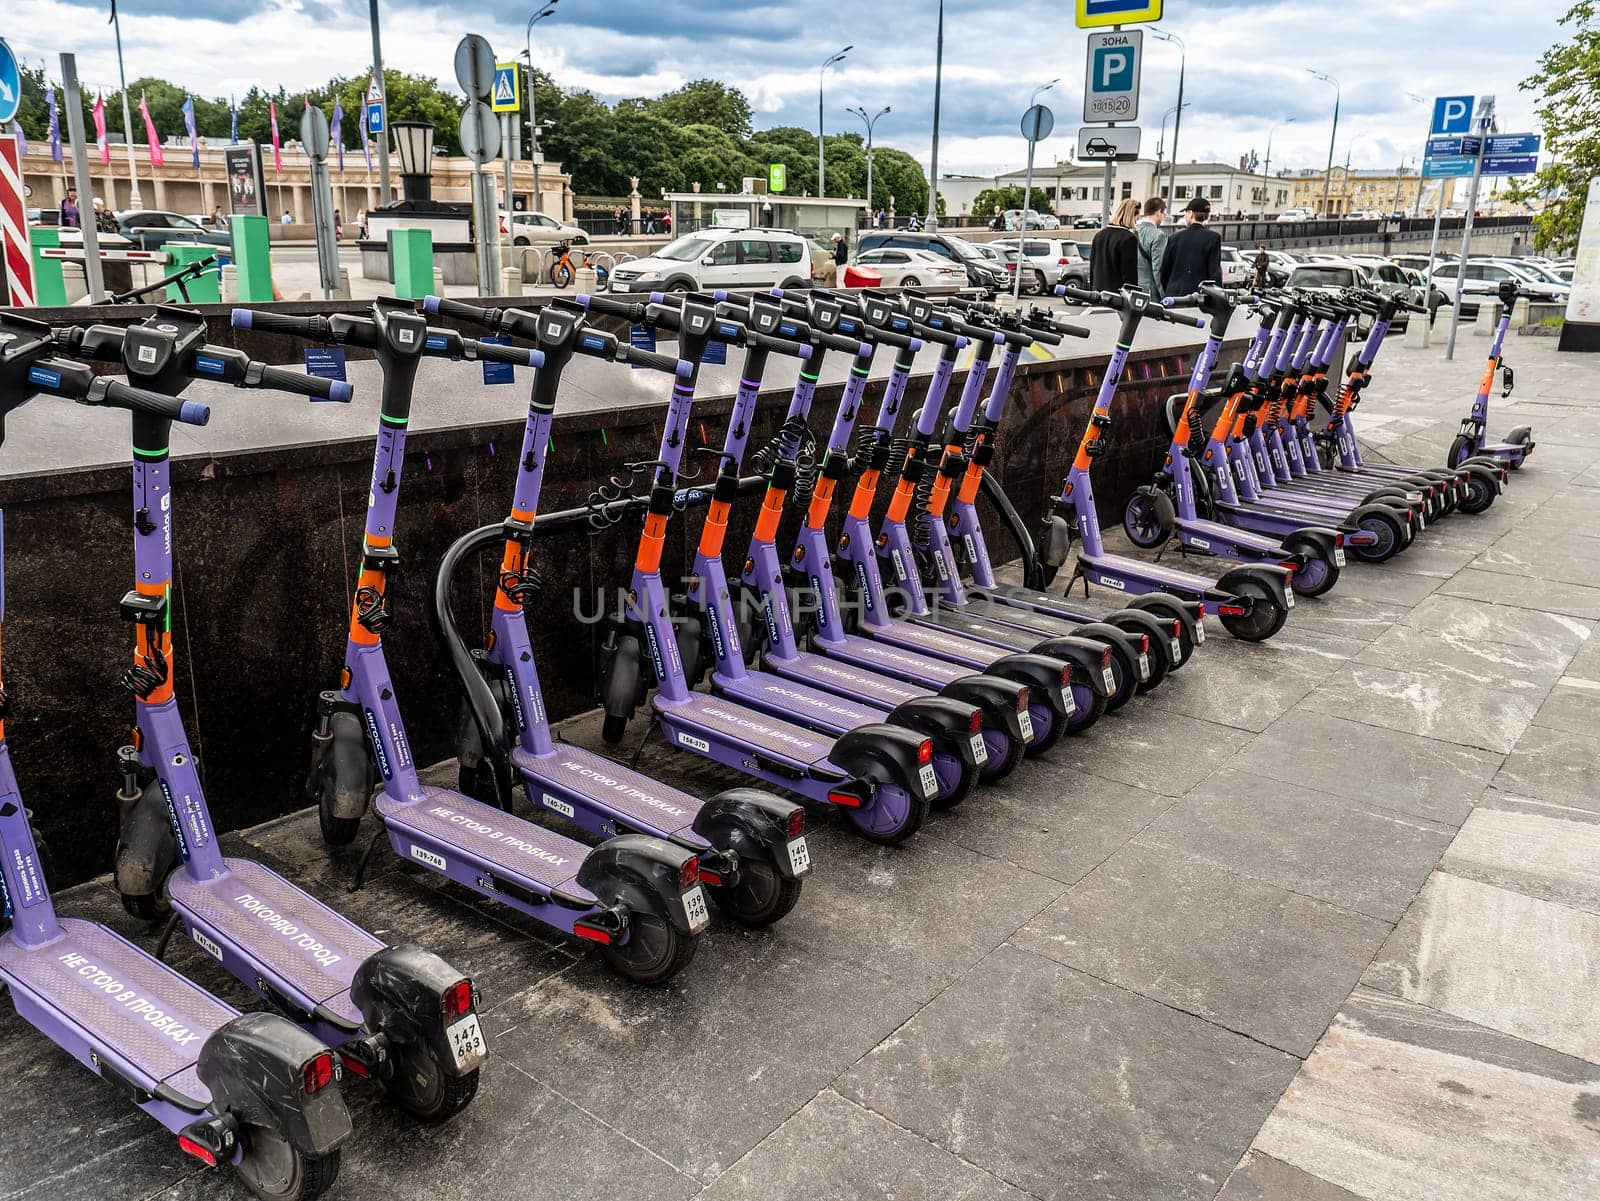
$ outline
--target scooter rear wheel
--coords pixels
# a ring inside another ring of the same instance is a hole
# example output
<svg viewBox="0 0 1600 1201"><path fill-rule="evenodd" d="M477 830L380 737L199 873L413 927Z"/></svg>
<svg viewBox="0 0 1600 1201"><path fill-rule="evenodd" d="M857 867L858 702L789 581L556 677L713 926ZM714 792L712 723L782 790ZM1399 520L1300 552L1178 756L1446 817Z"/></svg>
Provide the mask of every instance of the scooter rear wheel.
<svg viewBox="0 0 1600 1201"><path fill-rule="evenodd" d="M946 811L957 807L973 793L979 780L978 768L967 763L956 755L945 753L935 753L933 765L940 784L939 793L929 801L933 810Z"/></svg>
<svg viewBox="0 0 1600 1201"><path fill-rule="evenodd" d="M720 910L730 919L748 927L764 927L772 925L790 912L798 901L803 881L784 877L772 863L763 860L741 858L738 884L707 888Z"/></svg>
<svg viewBox="0 0 1600 1201"><path fill-rule="evenodd" d="M929 810L929 800L911 794L897 785L881 784L877 786L873 805L860 807L842 807L846 818L860 835L870 841L884 845L895 845L908 839L921 829Z"/></svg>
<svg viewBox="0 0 1600 1201"><path fill-rule="evenodd" d="M1371 563L1382 563L1393 557L1406 544L1405 527L1400 518L1389 512L1374 509L1362 515L1357 521L1359 528L1376 534L1377 542L1370 546L1350 545L1350 553L1359 560Z"/></svg>
<svg viewBox="0 0 1600 1201"><path fill-rule="evenodd" d="M1298 596L1312 597L1320 596L1331 590L1339 579L1341 569L1328 558L1319 553L1306 555L1304 565L1291 576L1291 585Z"/></svg>
<svg viewBox="0 0 1600 1201"><path fill-rule="evenodd" d="M1459 503L1460 511L1471 516L1484 512L1493 504L1496 497L1495 488L1476 476L1469 476L1466 482L1466 494Z"/></svg>
<svg viewBox="0 0 1600 1201"><path fill-rule="evenodd" d="M276 1133L260 1127L249 1127L246 1132L245 1151L235 1170L243 1184L256 1196L266 1201L313 1201L331 1187L338 1174L340 1162L340 1148L322 1156L305 1155Z"/></svg>
<svg viewBox="0 0 1600 1201"><path fill-rule="evenodd" d="M1250 642L1266 641L1280 631L1287 619L1288 610L1283 606L1265 585L1253 580L1243 580L1237 587L1238 594L1249 598L1253 602L1249 614L1234 615L1220 614L1220 620L1229 633L1237 639Z"/></svg>
<svg viewBox="0 0 1600 1201"><path fill-rule="evenodd" d="M988 757L985 764L979 771L979 778L983 783L990 784L998 782L1009 776L1023 760L1026 746L1019 738L1014 738L1003 732L993 732L986 730L983 735Z"/></svg>
<svg viewBox="0 0 1600 1201"><path fill-rule="evenodd" d="M397 1105L419 1120L430 1123L442 1123L462 1112L473 1099L478 1088L480 1072L476 1069L465 1076L453 1076L446 1073L442 1063L429 1047L417 1042L392 1045L393 1071L383 1084Z"/></svg>
<svg viewBox="0 0 1600 1201"><path fill-rule="evenodd" d="M623 943L613 943L602 946L602 954L611 968L630 982L643 984L659 984L668 981L691 962L697 948L698 938L683 935L667 920L653 913L635 911L630 918L628 939Z"/></svg>

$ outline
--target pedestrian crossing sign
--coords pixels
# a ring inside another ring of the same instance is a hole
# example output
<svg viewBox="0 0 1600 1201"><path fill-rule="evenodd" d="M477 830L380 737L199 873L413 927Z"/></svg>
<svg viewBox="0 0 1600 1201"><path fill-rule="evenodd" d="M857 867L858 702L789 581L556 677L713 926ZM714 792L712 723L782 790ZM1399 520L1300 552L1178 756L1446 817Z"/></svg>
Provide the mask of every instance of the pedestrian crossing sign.
<svg viewBox="0 0 1600 1201"><path fill-rule="evenodd" d="M517 62L496 63L491 94L491 110L496 113L518 113L522 108L520 71Z"/></svg>

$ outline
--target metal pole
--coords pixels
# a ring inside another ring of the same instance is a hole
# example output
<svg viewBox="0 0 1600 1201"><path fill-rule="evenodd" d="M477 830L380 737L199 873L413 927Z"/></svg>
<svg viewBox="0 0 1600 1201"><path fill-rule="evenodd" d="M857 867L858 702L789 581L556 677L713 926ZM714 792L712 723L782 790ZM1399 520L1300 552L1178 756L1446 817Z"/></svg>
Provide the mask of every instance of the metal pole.
<svg viewBox="0 0 1600 1201"><path fill-rule="evenodd" d="M64 52L60 57L69 136L72 150L74 176L80 196L88 197L93 195L86 147L75 56ZM91 214L88 220L80 221L86 285L91 303L100 303L107 297L99 255L97 223Z"/></svg>
<svg viewBox="0 0 1600 1201"><path fill-rule="evenodd" d="M937 201L938 151L942 73L944 2L939 0L936 45L936 62L928 201L928 208L925 226L928 231L935 231L937 227Z"/></svg>
<svg viewBox="0 0 1600 1201"><path fill-rule="evenodd" d="M379 0L369 0L370 23L372 43L374 76L383 94L382 102L384 131L378 141L380 180L380 204L387 205L394 199L391 188L387 102L387 86L384 78L380 39Z"/></svg>
<svg viewBox="0 0 1600 1201"><path fill-rule="evenodd" d="M1435 259L1441 230L1443 188L1441 183L1436 190L1436 208L1430 244L1428 268L1426 274L1424 304L1431 302Z"/></svg>
<svg viewBox="0 0 1600 1201"><path fill-rule="evenodd" d="M139 184L132 133L131 110L129 103L120 32L120 18L113 3L112 13L120 82L125 138L130 176L130 209L143 208Z"/></svg>
<svg viewBox="0 0 1600 1201"><path fill-rule="evenodd" d="M525 49L528 66L528 116L530 135L530 156L532 160L533 180L533 212L542 212L542 202L540 174L540 155L538 145L538 127L536 119L536 104L534 92L534 71L531 55L531 28L545 13L542 9L531 17L525 28Z"/></svg>
<svg viewBox="0 0 1600 1201"><path fill-rule="evenodd" d="M1186 47L1182 47L1180 61L1180 78L1177 99L1177 108L1174 119L1173 138L1169 167L1169 177L1168 196L1169 204L1175 204L1175 179L1181 123L1186 63Z"/></svg>
<svg viewBox="0 0 1600 1201"><path fill-rule="evenodd" d="M824 113L823 82L827 65L826 61L819 71L818 110L819 114L818 135L818 188L817 195L819 199L825 197Z"/></svg>
<svg viewBox="0 0 1600 1201"><path fill-rule="evenodd" d="M869 121L866 147L867 157L867 166L866 197L869 216L869 228L873 211L873 122Z"/></svg>
<svg viewBox="0 0 1600 1201"><path fill-rule="evenodd" d="M1013 299L1016 306L1020 307L1021 278L1026 260L1024 252L1026 241L1031 195L1031 185L1035 156L1036 140L1030 137L1028 141L1028 150L1025 177L1025 184L1017 246L1017 262L1014 277Z"/></svg>
<svg viewBox="0 0 1600 1201"><path fill-rule="evenodd" d="M1336 101L1333 118L1333 124L1330 136L1328 158L1325 173L1325 182L1322 207L1322 216L1326 219L1328 215L1329 192L1331 185L1331 170L1335 147L1342 90L1336 80Z"/></svg>
<svg viewBox="0 0 1600 1201"><path fill-rule="evenodd" d="M1494 108L1493 97L1487 97L1480 107L1477 119L1474 124L1479 140L1465 213L1462 239L1458 265L1457 287L1452 309L1450 328L1446 346L1446 359L1452 361L1464 293L1466 265L1468 261L1475 212L1482 174L1483 152L1492 122Z"/></svg>
<svg viewBox="0 0 1600 1201"><path fill-rule="evenodd" d="M514 203L513 205L513 163L511 145L511 114L501 114L502 130L501 144L504 168L504 208L506 212L504 241L505 245L505 263L510 264L513 257Z"/></svg>

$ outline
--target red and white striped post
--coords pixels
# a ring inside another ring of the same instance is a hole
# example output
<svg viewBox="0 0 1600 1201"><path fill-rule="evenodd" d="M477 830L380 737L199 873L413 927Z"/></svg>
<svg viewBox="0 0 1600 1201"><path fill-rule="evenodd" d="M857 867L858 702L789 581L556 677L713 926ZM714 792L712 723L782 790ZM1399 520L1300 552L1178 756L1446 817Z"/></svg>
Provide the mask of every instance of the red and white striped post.
<svg viewBox="0 0 1600 1201"><path fill-rule="evenodd" d="M4 296L8 306L34 306L35 292L19 146L14 135L0 134L0 253L3 257Z"/></svg>

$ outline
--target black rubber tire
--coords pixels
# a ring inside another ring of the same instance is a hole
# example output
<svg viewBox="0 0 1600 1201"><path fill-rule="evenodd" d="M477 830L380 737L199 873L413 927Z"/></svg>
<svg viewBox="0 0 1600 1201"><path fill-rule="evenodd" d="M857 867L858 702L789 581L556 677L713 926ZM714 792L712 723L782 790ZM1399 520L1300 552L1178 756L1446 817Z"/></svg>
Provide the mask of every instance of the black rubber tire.
<svg viewBox="0 0 1600 1201"><path fill-rule="evenodd" d="M1157 602L1149 602L1138 606L1145 611L1156 614L1167 620L1177 621L1179 626L1180 657L1170 670L1179 670L1189 662L1197 648L1188 621L1182 619L1183 615L1170 605Z"/></svg>
<svg viewBox="0 0 1600 1201"><path fill-rule="evenodd" d="M1379 542L1371 547L1352 545L1348 548L1352 556L1364 562L1381 564L1391 558L1409 543L1407 536L1407 524L1393 515L1380 512L1370 512L1361 517L1357 524L1363 529L1379 533Z"/></svg>
<svg viewBox="0 0 1600 1201"><path fill-rule="evenodd" d="M603 717L602 732L602 739L609 745L615 745L621 742L625 734L628 722L626 718L608 714Z"/></svg>
<svg viewBox="0 0 1600 1201"><path fill-rule="evenodd" d="M944 812L956 808L972 795L979 780L979 769L962 759L957 758L960 768L960 775L955 789L947 796L937 796L929 800L930 810Z"/></svg>
<svg viewBox="0 0 1600 1201"><path fill-rule="evenodd" d="M655 914L634 912L629 923L633 934L625 944L608 944L601 948L602 955L610 967L625 979L637 984L654 985L667 983L693 960L699 938L681 935L669 922ZM649 932L645 938L640 937L641 930Z"/></svg>
<svg viewBox="0 0 1600 1201"><path fill-rule="evenodd" d="M1147 487L1138 490L1128 499L1123 518L1123 528L1130 541L1142 549L1154 549L1163 545L1171 538L1176 516L1174 504L1164 491Z"/></svg>
<svg viewBox="0 0 1600 1201"><path fill-rule="evenodd" d="M1069 733L1078 735L1093 727L1107 712L1108 698L1097 691L1088 689L1092 699L1088 709L1079 708L1070 719L1056 721L1047 740L1030 744L1028 750L1029 756L1046 752L1062 737ZM1077 700L1077 691L1073 696Z"/></svg>
<svg viewBox="0 0 1600 1201"><path fill-rule="evenodd" d="M337 1178L340 1164L340 1149L336 1148L325 1156L304 1155L276 1134L259 1127L249 1127L247 1131L246 1152L234 1169L242 1184L254 1195L266 1201L313 1201L327 1191Z"/></svg>
<svg viewBox="0 0 1600 1201"><path fill-rule="evenodd" d="M1474 453L1471 440L1465 435L1458 434L1452 442L1446 456L1446 467L1452 469L1458 468Z"/></svg>
<svg viewBox="0 0 1600 1201"><path fill-rule="evenodd" d="M120 894L123 909L133 918L152 923L162 921L168 916L170 911L164 897L158 894L124 894Z"/></svg>
<svg viewBox="0 0 1600 1201"><path fill-rule="evenodd" d="M979 773L981 783L990 784L998 783L1012 774L1024 759L1026 746L1019 738L1006 737L1006 754L998 759L991 757Z"/></svg>
<svg viewBox="0 0 1600 1201"><path fill-rule="evenodd" d="M1219 613L1219 619L1230 635L1242 641L1261 642L1269 639L1281 630L1287 619L1288 611L1265 586L1253 580L1242 580L1237 589L1238 594L1250 597L1253 602L1251 614L1233 616Z"/></svg>
<svg viewBox="0 0 1600 1201"><path fill-rule="evenodd" d="M564 289L572 285L574 274L570 268L558 262L552 265L550 275L552 284L556 287Z"/></svg>
<svg viewBox="0 0 1600 1201"><path fill-rule="evenodd" d="M1130 657L1125 657L1121 646L1113 645L1113 666L1115 686L1105 705L1108 712L1116 712L1125 706L1137 693L1138 678L1137 663Z"/></svg>
<svg viewBox="0 0 1600 1201"><path fill-rule="evenodd" d="M916 287L920 286L920 280L913 276L907 276L902 278L900 287Z"/></svg>
<svg viewBox="0 0 1600 1201"><path fill-rule="evenodd" d="M1048 290L1048 285L1042 272L1035 270L1032 274L1031 288L1028 294L1033 295L1044 295Z"/></svg>
<svg viewBox="0 0 1600 1201"><path fill-rule="evenodd" d="M477 765L468 767L465 763L458 764L458 791L485 804L497 807L493 777L493 770L487 762L480 761Z"/></svg>
<svg viewBox="0 0 1600 1201"><path fill-rule="evenodd" d="M747 927L758 928L770 926L783 918L793 909L801 893L803 880L783 876L769 861L743 859L741 863L739 884L731 886L707 886L707 891L723 914L731 920Z"/></svg>
<svg viewBox="0 0 1600 1201"><path fill-rule="evenodd" d="M1495 489L1475 476L1469 476L1466 482L1467 491L1459 506L1461 512L1470 515L1477 515L1487 510L1494 502L1497 496Z"/></svg>
<svg viewBox="0 0 1600 1201"><path fill-rule="evenodd" d="M383 1081L386 1092L397 1105L419 1121L435 1124L445 1122L462 1112L473 1099L478 1089L480 1070L476 1069L465 1076L448 1075L432 1050L419 1042L393 1045L390 1052L394 1065L391 1076Z"/></svg>

